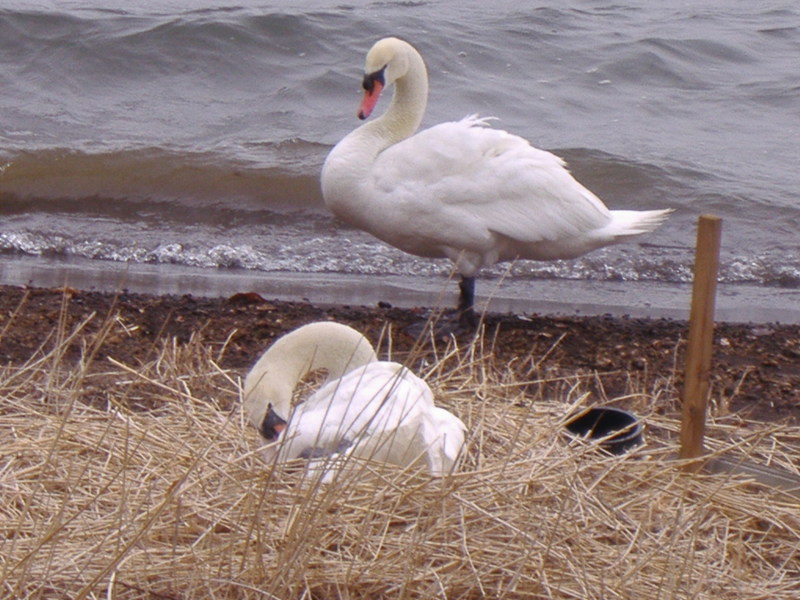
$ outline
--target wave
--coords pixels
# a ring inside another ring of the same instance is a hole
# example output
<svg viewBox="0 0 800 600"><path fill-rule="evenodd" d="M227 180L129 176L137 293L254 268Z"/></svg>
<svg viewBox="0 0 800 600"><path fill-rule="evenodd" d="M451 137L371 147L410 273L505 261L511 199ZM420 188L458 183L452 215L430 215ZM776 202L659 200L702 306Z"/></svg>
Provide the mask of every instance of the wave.
<svg viewBox="0 0 800 600"><path fill-rule="evenodd" d="M193 220L198 217L197 209L224 209L240 211L258 211L321 210L322 202L318 181L318 172L328 147L298 139L274 144L251 145L245 149L250 160L235 156L243 153L223 149L202 151L162 148L144 148L90 152L64 148L53 148L4 154L0 168L0 215L12 215L32 211L99 214L119 218L132 218L145 209L159 210L174 219L189 211Z"/></svg>

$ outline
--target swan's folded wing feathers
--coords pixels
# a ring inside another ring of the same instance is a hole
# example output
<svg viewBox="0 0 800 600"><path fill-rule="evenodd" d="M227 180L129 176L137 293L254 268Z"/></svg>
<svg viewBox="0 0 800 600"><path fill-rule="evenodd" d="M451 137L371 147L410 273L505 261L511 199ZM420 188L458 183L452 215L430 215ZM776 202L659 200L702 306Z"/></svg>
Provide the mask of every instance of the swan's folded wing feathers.
<svg viewBox="0 0 800 600"><path fill-rule="evenodd" d="M411 182L417 185L429 185L451 177L460 178L472 172L474 165L469 163L482 159L483 148L470 143L471 139L467 132L471 129L462 122L445 122L424 130L383 150L375 160L371 173L377 188L388 193Z"/></svg>
<svg viewBox="0 0 800 600"><path fill-rule="evenodd" d="M574 179L567 170L559 166L555 167L549 158L543 161L527 152L507 159L497 160L484 166L485 170L477 175L488 181L494 179L496 183L494 195L488 189L481 200L469 203L469 209L483 220L492 231L522 242L534 242L559 239L580 235L606 225L611 218L608 209L598 198Z"/></svg>
<svg viewBox="0 0 800 600"><path fill-rule="evenodd" d="M391 202L400 203L405 214L413 214L441 240L443 228L455 225L469 227L470 220L487 230L526 243L578 235L603 226L610 220L610 214L603 202L573 178L559 157L531 146L526 140L501 130L481 126L473 118L456 122L444 123L423 131L388 148L380 154L372 171L376 193L391 196Z"/></svg>
<svg viewBox="0 0 800 600"><path fill-rule="evenodd" d="M377 440L386 433L398 430L402 425L415 427L424 412L433 408L433 400L428 385L399 364L375 362L350 372L342 378L324 386L296 408L287 431L284 452L285 458L296 458L303 454L318 455L338 451L345 439L355 447L349 452L361 454L365 446L364 440L371 438Z"/></svg>
<svg viewBox="0 0 800 600"><path fill-rule="evenodd" d="M291 418L282 453L284 459L303 457L316 459L341 453L403 465L426 463L432 475L441 475L452 469L464 440L464 425L458 418L434 405L432 392L426 383L407 369L395 363L380 362L366 365L323 387L297 408Z"/></svg>

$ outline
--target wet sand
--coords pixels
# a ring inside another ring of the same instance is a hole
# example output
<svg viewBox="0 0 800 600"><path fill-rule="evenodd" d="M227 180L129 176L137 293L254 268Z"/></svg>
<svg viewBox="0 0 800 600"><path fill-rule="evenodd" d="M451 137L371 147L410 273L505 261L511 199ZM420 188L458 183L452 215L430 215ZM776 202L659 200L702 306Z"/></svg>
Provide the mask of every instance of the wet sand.
<svg viewBox="0 0 800 600"><path fill-rule="evenodd" d="M255 291L266 297L292 301L307 301L324 306L348 304L371 306L382 300L402 309L420 306L451 306L455 304L457 285L443 277L375 276L334 273L263 272L238 269L212 269L160 264L144 264L76 259L7 256L0 258L0 284L42 287L68 287L85 290L116 292L120 290L156 295L191 294L195 296L225 298L239 291ZM510 277L503 279L480 278L477 287L477 302L490 312L566 316L600 316L688 319L692 285L646 281L542 280L517 280ZM800 288L720 284L717 291L716 316L718 321L733 323L771 323L800 324Z"/></svg>

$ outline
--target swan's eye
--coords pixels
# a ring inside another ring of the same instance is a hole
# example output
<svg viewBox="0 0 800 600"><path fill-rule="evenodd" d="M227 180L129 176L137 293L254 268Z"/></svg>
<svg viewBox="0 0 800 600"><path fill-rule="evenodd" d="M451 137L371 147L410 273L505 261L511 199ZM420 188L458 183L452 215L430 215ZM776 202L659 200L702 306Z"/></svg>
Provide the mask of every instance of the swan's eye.
<svg viewBox="0 0 800 600"><path fill-rule="evenodd" d="M377 71L370 74L365 74L362 84L364 90L372 94L376 81L380 86L381 88L385 87L385 81L384 74L386 67L386 66Z"/></svg>

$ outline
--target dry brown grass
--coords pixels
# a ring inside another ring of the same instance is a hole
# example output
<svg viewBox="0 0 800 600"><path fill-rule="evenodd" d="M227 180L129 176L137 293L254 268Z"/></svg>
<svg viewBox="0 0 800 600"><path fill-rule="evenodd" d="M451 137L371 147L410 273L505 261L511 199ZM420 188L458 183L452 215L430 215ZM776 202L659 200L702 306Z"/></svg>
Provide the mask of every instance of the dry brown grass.
<svg viewBox="0 0 800 600"><path fill-rule="evenodd" d="M425 372L442 404L458 414L470 428L468 452L460 473L440 481L364 463L329 486L300 483L302 473L272 468L254 451L258 441L239 411L238 378L217 365L224 347L206 347L199 337L184 345L166 339L153 361L139 367L92 359L105 335L124 335L125 324L112 318L98 335L58 331L27 364L7 367L0 374L0 596L10 598L445 598L674 599L795 599L800 597L800 506L797 501L728 475L683 475L673 459L678 422L654 409L675 401L668 381L633 391L622 403L645 417L648 443L628 455L614 458L563 438L560 427L570 407L589 402L577 378L564 398L539 397L536 378L521 382L507 366L494 363L482 340L468 348L444 350ZM708 444L715 452L793 468L800 453L798 431L766 426L746 429L711 419ZM66 343L84 343L83 360L77 364L63 359Z"/></svg>

